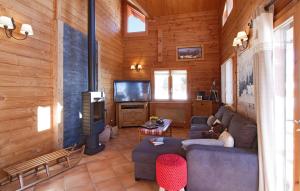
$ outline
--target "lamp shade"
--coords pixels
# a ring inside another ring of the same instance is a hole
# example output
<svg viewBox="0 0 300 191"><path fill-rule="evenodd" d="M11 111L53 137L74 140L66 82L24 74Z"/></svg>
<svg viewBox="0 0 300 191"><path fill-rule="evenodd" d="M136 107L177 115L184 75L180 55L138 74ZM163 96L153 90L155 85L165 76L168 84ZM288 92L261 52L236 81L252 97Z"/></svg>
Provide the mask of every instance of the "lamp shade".
<svg viewBox="0 0 300 191"><path fill-rule="evenodd" d="M235 37L232 45L234 47L242 45L242 43L241 38L240 40L237 36L236 39Z"/></svg>
<svg viewBox="0 0 300 191"><path fill-rule="evenodd" d="M239 33L238 31L237 38L243 41L247 41L248 39L248 37L245 31L240 31Z"/></svg>
<svg viewBox="0 0 300 191"><path fill-rule="evenodd" d="M20 33L25 35L27 31L28 35L33 35L33 31L31 25L27 24L22 24L21 28Z"/></svg>
<svg viewBox="0 0 300 191"><path fill-rule="evenodd" d="M131 65L130 69L133 70L135 70L135 65Z"/></svg>
<svg viewBox="0 0 300 191"><path fill-rule="evenodd" d="M12 18L4 16L0 16L0 27L3 28L4 28L6 25L8 29L14 29L14 24L13 26Z"/></svg>
<svg viewBox="0 0 300 191"><path fill-rule="evenodd" d="M142 69L142 65L138 64L137 67L138 70L141 70Z"/></svg>

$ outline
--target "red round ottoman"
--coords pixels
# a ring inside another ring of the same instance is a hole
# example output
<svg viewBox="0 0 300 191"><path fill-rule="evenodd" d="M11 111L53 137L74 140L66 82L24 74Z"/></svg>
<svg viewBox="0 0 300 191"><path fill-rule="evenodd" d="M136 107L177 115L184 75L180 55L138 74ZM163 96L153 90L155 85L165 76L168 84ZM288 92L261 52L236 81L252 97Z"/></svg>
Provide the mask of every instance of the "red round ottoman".
<svg viewBox="0 0 300 191"><path fill-rule="evenodd" d="M174 154L163 154L158 157L156 161L156 176L157 182L160 187L160 190L164 190L173 191L183 190L187 183L187 167L186 160L182 157L178 155Z"/></svg>

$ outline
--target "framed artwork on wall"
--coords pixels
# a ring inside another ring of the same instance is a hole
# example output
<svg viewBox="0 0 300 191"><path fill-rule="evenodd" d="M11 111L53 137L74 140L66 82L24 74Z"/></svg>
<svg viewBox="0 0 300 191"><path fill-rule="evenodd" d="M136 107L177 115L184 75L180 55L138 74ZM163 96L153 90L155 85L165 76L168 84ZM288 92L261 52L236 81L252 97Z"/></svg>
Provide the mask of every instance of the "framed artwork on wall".
<svg viewBox="0 0 300 191"><path fill-rule="evenodd" d="M203 45L194 45L190 46L177 46L176 49L176 61L184 61L199 60L203 60L204 58L204 50Z"/></svg>
<svg viewBox="0 0 300 191"><path fill-rule="evenodd" d="M237 111L245 115L249 118L254 119L256 119L255 100L255 92L254 75L255 77L254 68L254 63L253 59L254 55L254 50L252 49L247 49L242 53L238 55L237 60Z"/></svg>

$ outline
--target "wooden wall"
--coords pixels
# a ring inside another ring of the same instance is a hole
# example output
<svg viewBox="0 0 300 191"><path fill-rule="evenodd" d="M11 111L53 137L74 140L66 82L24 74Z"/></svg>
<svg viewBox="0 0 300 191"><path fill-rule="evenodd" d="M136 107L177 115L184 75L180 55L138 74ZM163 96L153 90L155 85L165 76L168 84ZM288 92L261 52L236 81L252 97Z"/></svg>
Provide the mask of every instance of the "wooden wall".
<svg viewBox="0 0 300 191"><path fill-rule="evenodd" d="M224 26L221 26L220 46L221 48L221 64L225 62L228 58L233 58L233 71L234 69L233 90L234 91L233 96L234 100L233 109L252 119L256 118L255 110L255 106L246 104L242 104L238 102L237 91L237 84L238 86L237 77L237 56L232 45L233 40L239 31L245 30L247 31L249 29L248 24L250 21L256 8L261 4L262 4L264 0L234 0L233 9L226 22ZM222 18L223 11L225 0L222 0L222 5L220 11L220 21Z"/></svg>
<svg viewBox="0 0 300 191"><path fill-rule="evenodd" d="M203 12L156 17L150 20L149 19L148 35L144 36L128 37L124 37L124 61L123 70L125 79L151 79L154 68L175 68L188 69L190 96L192 99L196 97L196 92L200 90L209 91L213 80L216 79L218 88L220 87L219 46L218 40L219 38L219 34L218 11ZM200 44L204 46L204 60L181 62L176 62L176 46L191 45L197 45ZM158 33L162 34L162 62L158 62ZM131 71L130 68L130 64L139 63L145 68L141 72Z"/></svg>
<svg viewBox="0 0 300 191"><path fill-rule="evenodd" d="M247 26L255 10L264 0L234 0L233 10L232 11L225 24L221 29L221 39L220 43L221 51L221 57L222 63L232 56L234 54L234 50L232 46L232 43L234 38L239 31L248 29L247 28ZM222 17L225 0L222 0L222 5L220 9L220 21Z"/></svg>
<svg viewBox="0 0 300 191"><path fill-rule="evenodd" d="M86 33L87 23L87 0L49 0L45 1L35 0L0 0L0 11L1 15L13 16L19 28L21 23L28 23L32 25L35 35L23 41L18 41L6 38L1 28L0 35L0 143L0 169L10 164L37 156L52 151L57 145L57 131L53 127L49 130L41 132L37 132L37 106L50 106L55 114L55 94L57 94L57 84L58 77L55 72L59 70L57 63L58 46L57 25L57 18L67 23L73 27L81 31ZM114 105L112 101L112 81L122 77L122 70L121 66L123 59L123 43L121 31L121 1L117 0L96 0L96 31L97 39L101 46L100 67L100 89L104 89L107 97L108 121L114 120L115 116ZM0 171L0 178L4 175Z"/></svg>
<svg viewBox="0 0 300 191"><path fill-rule="evenodd" d="M53 83L52 66L55 61L54 56L55 29L54 26L54 4L53 0L44 1L34 0L26 0L10 1L0 0L0 11L1 15L12 16L17 23L17 27L20 27L20 23L28 23L32 25L35 35L23 41L18 41L6 38L1 28L0 33L0 128L0 169L3 167L21 160L27 159L50 151L53 147L53 130L48 130L41 132L37 132L37 106L52 106L53 96ZM3 175L0 171L0 177Z"/></svg>
<svg viewBox="0 0 300 191"><path fill-rule="evenodd" d="M233 58L234 80L233 84L234 90L234 102L233 107L235 110L239 109L239 112L243 113L249 117L255 119L255 112L252 106L248 108L244 108L242 105L238 105L237 90L237 56L232 46L233 39L239 31L245 30L249 30L248 24L253 16L254 13L257 7L264 4L265 0L234 0L233 9L224 26L221 26L220 44L221 64L231 57ZM287 7L292 4L293 0L281 0L276 2L274 6L275 21L283 12L287 12L289 10L283 10ZM225 2L225 0L221 0L220 14L219 19L222 19L223 10Z"/></svg>
<svg viewBox="0 0 300 191"><path fill-rule="evenodd" d="M106 94L107 122L115 123L115 106L112 99L113 97L113 80L122 78L122 70L121 66L123 61L123 40L121 30L121 24L122 17L121 10L121 0L96 0L96 38L99 43L99 74L98 79L100 80L99 85L99 90L104 90ZM60 14L59 19L68 24L74 28L84 33L87 33L87 0L62 0L61 5L61 10Z"/></svg>
<svg viewBox="0 0 300 191"><path fill-rule="evenodd" d="M218 90L220 87L220 70L219 33L218 10L215 11L205 11L196 13L192 13L155 17L149 21L148 31L148 35L144 36L124 37L124 63L123 65L124 79L146 79L150 80L152 77L153 69L164 68L173 68L188 69L189 89L190 100L196 98L196 92L203 90L209 92L213 80L216 78ZM197 45L199 44L204 46L204 60L181 62L176 62L176 46L191 45ZM158 62L158 32L162 37L162 62ZM129 70L131 65L136 63L140 63L144 69L138 72ZM178 109L186 108L191 109L190 107L182 107L182 104L178 104L181 106ZM190 111L183 110L182 112L190 114ZM154 102L151 106L156 107ZM160 104L156 104L157 107L162 105ZM165 103L164 105L168 104L173 104L171 103ZM186 104L191 105L188 102Z"/></svg>

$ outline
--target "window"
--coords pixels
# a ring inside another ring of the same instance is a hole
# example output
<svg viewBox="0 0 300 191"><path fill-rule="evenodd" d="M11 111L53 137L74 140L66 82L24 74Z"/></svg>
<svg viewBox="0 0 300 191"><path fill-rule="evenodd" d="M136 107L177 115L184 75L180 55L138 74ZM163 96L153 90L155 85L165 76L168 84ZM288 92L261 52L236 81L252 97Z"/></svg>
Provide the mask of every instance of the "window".
<svg viewBox="0 0 300 191"><path fill-rule="evenodd" d="M223 13L222 22L223 27L225 23L226 23L227 19L229 16L233 8L233 0L226 0Z"/></svg>
<svg viewBox="0 0 300 191"><path fill-rule="evenodd" d="M156 70L158 71L154 71L154 98L157 100L187 100L187 71L185 70Z"/></svg>
<svg viewBox="0 0 300 191"><path fill-rule="evenodd" d="M132 6L128 5L127 6L127 33L131 33L146 32L146 19L145 15L144 15L134 8Z"/></svg>
<svg viewBox="0 0 300 191"><path fill-rule="evenodd" d="M233 104L233 66L232 59L230 59L225 62L225 63L221 65L221 82L222 102L226 104L231 105Z"/></svg>
<svg viewBox="0 0 300 191"><path fill-rule="evenodd" d="M154 74L154 80L155 88L154 93L155 91L155 99L159 99L164 100L162 99L166 100L169 99L169 71L155 71Z"/></svg>

